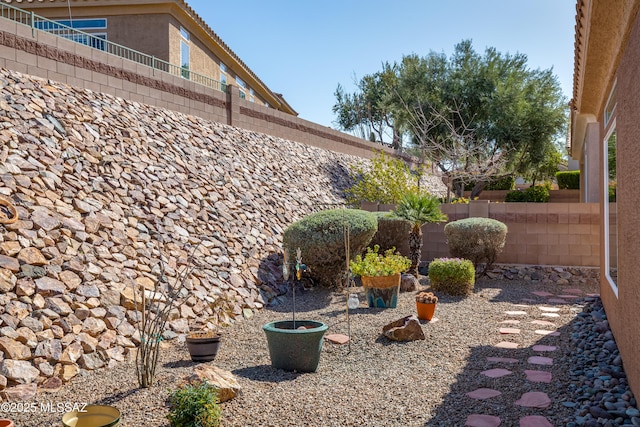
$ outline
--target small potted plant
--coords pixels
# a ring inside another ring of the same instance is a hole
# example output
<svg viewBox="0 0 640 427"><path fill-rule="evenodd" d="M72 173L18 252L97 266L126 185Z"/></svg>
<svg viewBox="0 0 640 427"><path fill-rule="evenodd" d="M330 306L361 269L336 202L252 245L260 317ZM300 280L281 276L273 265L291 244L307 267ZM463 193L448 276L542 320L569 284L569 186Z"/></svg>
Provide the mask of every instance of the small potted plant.
<svg viewBox="0 0 640 427"><path fill-rule="evenodd" d="M383 253L379 253L379 246L375 244L374 248L367 248L365 256L358 255L350 263L350 268L353 274L361 277L369 307L390 308L396 308L401 279L401 273L407 270L411 265L410 259L395 252L395 248L389 249Z"/></svg>
<svg viewBox="0 0 640 427"><path fill-rule="evenodd" d="M419 319L424 320L431 321L434 315L434 314L438 300L438 297L431 292L421 291L416 296L416 306Z"/></svg>
<svg viewBox="0 0 640 427"><path fill-rule="evenodd" d="M215 427L219 426L221 417L221 408L219 404L218 393L217 389L205 381L198 384L185 384L172 393L169 397L169 401L171 408L167 417L171 427L178 427L197 426L204 427Z"/></svg>
<svg viewBox="0 0 640 427"><path fill-rule="evenodd" d="M192 331L187 334L186 341L187 347L191 357L191 360L195 362L206 362L214 360L220 347L221 338L221 334L214 330L214 331L203 329L204 330Z"/></svg>

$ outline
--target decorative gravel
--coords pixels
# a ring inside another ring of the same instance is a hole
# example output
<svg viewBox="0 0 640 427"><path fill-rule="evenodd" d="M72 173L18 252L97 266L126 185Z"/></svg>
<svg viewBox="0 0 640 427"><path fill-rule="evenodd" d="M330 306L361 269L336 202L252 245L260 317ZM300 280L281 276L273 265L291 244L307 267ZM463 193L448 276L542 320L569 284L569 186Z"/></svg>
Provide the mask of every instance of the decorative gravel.
<svg viewBox="0 0 640 427"><path fill-rule="evenodd" d="M369 309L363 304L346 317L345 294L321 290L297 291L297 319L319 320L329 325L328 333L348 334L350 322L351 345L337 345L325 341L317 373L308 374L289 373L271 368L263 324L275 320L291 319L291 298L286 298L277 306L261 310L252 317L224 330L224 340L214 364L235 374L243 389L242 395L223 405L223 426L464 426L468 415L483 414L501 417L503 426L517 426L521 417L544 416L555 426L582 425L599 420L588 412L605 393L602 389L613 380L606 377L608 359L593 348L594 358L576 355L575 347L604 334L603 313L597 309L594 318L592 306L582 298L568 304L549 304L547 299L531 292L545 291L558 295L562 291L555 285L542 285L535 282L485 279L477 282L475 293L466 298L441 295L435 315L438 320L422 325L427 340L402 343L389 341L381 335L382 326L415 312L414 293L402 293L396 309ZM166 426L167 397L178 381L194 368L183 343L175 341L166 345L158 369L156 385L149 389L137 389L134 364L119 364L114 367L80 375L55 394L39 394L33 402L66 403L86 402L111 404L122 410L122 426ZM7 414L21 427L61 425L61 413L36 412ZM551 399L550 406L543 409L518 406L514 403L526 392L545 392ZM615 378L616 392L604 397L628 402L623 410L634 416L635 401L629 391L618 390L627 383ZM552 373L551 383L528 381L524 370L544 370ZM537 320L553 321L561 336L538 335L533 331L551 328L531 322ZM467 393L483 388L501 391L500 395L481 400L468 397ZM500 335L502 321L518 319L519 334ZM514 373L493 379L479 373L494 368L507 368ZM548 366L532 365L527 360L535 356L553 357L553 364ZM541 306L559 308L558 317L541 317ZM533 345L558 347L554 352L534 351ZM495 347L503 341L519 344L517 349ZM601 364L595 373L587 367L589 363ZM598 328L586 321L597 318ZM597 289L583 288L585 294ZM515 316L505 312L525 312Z"/></svg>

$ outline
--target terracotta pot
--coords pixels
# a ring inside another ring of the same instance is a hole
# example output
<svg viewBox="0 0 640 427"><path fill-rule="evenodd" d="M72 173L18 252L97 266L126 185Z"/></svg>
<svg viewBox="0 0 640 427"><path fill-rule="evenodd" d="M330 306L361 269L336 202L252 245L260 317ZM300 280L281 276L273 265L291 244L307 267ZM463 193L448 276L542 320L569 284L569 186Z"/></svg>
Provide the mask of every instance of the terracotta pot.
<svg viewBox="0 0 640 427"><path fill-rule="evenodd" d="M401 280L401 274L397 274L392 276L361 276L362 284L364 288L369 307L386 308L395 308L397 304Z"/></svg>
<svg viewBox="0 0 640 427"><path fill-rule="evenodd" d="M6 419L0 419L0 427L15 427L15 425L12 420Z"/></svg>
<svg viewBox="0 0 640 427"><path fill-rule="evenodd" d="M422 320L431 321L434 315L437 303L424 303L416 301L416 305L418 318Z"/></svg>

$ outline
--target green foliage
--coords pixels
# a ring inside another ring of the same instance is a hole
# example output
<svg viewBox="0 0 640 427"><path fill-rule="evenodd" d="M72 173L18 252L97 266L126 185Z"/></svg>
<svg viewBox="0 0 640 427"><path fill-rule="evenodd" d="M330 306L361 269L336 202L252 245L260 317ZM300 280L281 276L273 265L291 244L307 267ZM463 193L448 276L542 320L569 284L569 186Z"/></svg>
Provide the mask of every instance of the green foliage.
<svg viewBox="0 0 640 427"><path fill-rule="evenodd" d="M475 271L473 263L469 260L457 258L439 258L433 260L429 265L429 276L431 288L436 291L440 291L452 295L468 295L473 289L475 282Z"/></svg>
<svg viewBox="0 0 640 427"><path fill-rule="evenodd" d="M421 226L427 223L443 222L447 220L447 216L441 212L439 199L435 196L422 192L409 192L404 195L394 211L395 216L406 220L416 226Z"/></svg>
<svg viewBox="0 0 640 427"><path fill-rule="evenodd" d="M517 190L512 191L507 193L505 197L505 202L526 202L545 203L549 201L550 195L548 185L535 185L537 186L532 186L527 189L523 191Z"/></svg>
<svg viewBox="0 0 640 427"><path fill-rule="evenodd" d="M580 185L580 170L574 170L572 171L560 171L556 172L556 177L559 189L579 189Z"/></svg>
<svg viewBox="0 0 640 427"><path fill-rule="evenodd" d="M307 275L321 286L332 287L340 285L340 280L345 270L344 227L348 227L350 235L350 253L351 257L364 251L377 230L377 218L373 213L354 209L334 209L314 213L292 224L283 233L283 247L290 254L295 254L297 247L301 249L303 262L311 269Z"/></svg>
<svg viewBox="0 0 640 427"><path fill-rule="evenodd" d="M171 408L167 417L172 427L215 427L220 424L221 414L221 409L219 405L218 392L217 388L204 381L197 385L189 384L183 386L172 393L169 397L169 401Z"/></svg>
<svg viewBox="0 0 640 427"><path fill-rule="evenodd" d="M488 218L477 218L473 217L451 222L445 226L444 231L446 236L450 254L453 257L469 259L477 270L481 263L485 264L484 268L479 274L483 274L488 270L495 261L497 257L504 247L508 230L506 225L499 221Z"/></svg>
<svg viewBox="0 0 640 427"><path fill-rule="evenodd" d="M403 272L412 265L410 260L396 252L394 248L388 250L383 253L379 253L379 246L375 245L373 249L368 246L365 256L358 255L350 263L350 267L353 274L357 276L367 276L371 277L380 276L391 276Z"/></svg>
<svg viewBox="0 0 640 427"><path fill-rule="evenodd" d="M608 200L611 204L612 203L616 202L617 184L617 182L610 182L608 185Z"/></svg>
<svg viewBox="0 0 640 427"><path fill-rule="evenodd" d="M379 245L381 251L385 251L392 248L396 248L401 254L408 255L408 250L407 237L412 227L411 223L401 218L394 217L389 212L375 212L378 222L378 229L376 233L369 244L369 246Z"/></svg>
<svg viewBox="0 0 640 427"><path fill-rule="evenodd" d="M416 192L418 189L418 179L411 171L405 162L399 159L390 157L381 151L372 160L368 169L361 166L355 166L351 168L351 176L355 183L351 188L346 191L348 202L353 206L359 206L359 202L377 202L385 204L397 204L401 199L403 195L409 192Z"/></svg>

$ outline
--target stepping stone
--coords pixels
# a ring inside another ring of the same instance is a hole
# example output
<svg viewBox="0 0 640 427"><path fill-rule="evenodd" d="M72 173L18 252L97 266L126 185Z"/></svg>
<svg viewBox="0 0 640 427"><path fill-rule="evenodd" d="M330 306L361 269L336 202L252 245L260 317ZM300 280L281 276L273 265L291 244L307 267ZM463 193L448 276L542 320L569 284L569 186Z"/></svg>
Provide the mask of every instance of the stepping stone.
<svg viewBox="0 0 640 427"><path fill-rule="evenodd" d="M529 305L523 304L513 304L514 307L527 308L529 308Z"/></svg>
<svg viewBox="0 0 640 427"><path fill-rule="evenodd" d="M556 307L551 307L541 306L539 307L538 307L541 311L546 312L559 312L560 310L560 309Z"/></svg>
<svg viewBox="0 0 640 427"><path fill-rule="evenodd" d="M501 395L501 392L498 391L493 389L485 388L480 388L468 393L465 394L468 396L474 399L481 400L487 399Z"/></svg>
<svg viewBox="0 0 640 427"><path fill-rule="evenodd" d="M551 298L547 300L547 302L552 303L561 304L565 304L569 302L564 299L560 298Z"/></svg>
<svg viewBox="0 0 640 427"><path fill-rule="evenodd" d="M520 334L520 329L514 328L500 328L499 331L502 334Z"/></svg>
<svg viewBox="0 0 640 427"><path fill-rule="evenodd" d="M326 340L336 344L344 344L348 342L350 338L346 335L342 334L330 334L325 336Z"/></svg>
<svg viewBox="0 0 640 427"><path fill-rule="evenodd" d="M426 321L426 324L431 324L435 323L439 321L439 318L435 317L433 317L430 321Z"/></svg>
<svg viewBox="0 0 640 427"><path fill-rule="evenodd" d="M532 351L545 352L551 352L556 350L557 348L556 346L538 345L534 345L532 349L534 350Z"/></svg>
<svg viewBox="0 0 640 427"><path fill-rule="evenodd" d="M545 417L536 415L531 416L527 416L520 419L519 424L520 427L554 427Z"/></svg>
<svg viewBox="0 0 640 427"><path fill-rule="evenodd" d="M511 371L506 369L500 368L493 368L495 369L485 370L479 374L484 375L490 378L498 378L514 373Z"/></svg>
<svg viewBox="0 0 640 427"><path fill-rule="evenodd" d="M556 331L542 330L535 330L534 333L538 335L553 336L560 336L560 332Z"/></svg>
<svg viewBox="0 0 640 427"><path fill-rule="evenodd" d="M504 320L499 323L503 324L519 324L520 322L519 320L507 319L509 320Z"/></svg>
<svg viewBox="0 0 640 427"><path fill-rule="evenodd" d="M488 415L472 414L467 417L466 421L465 426L470 427L499 427L501 423L501 419L498 417Z"/></svg>
<svg viewBox="0 0 640 427"><path fill-rule="evenodd" d="M575 288L566 288L568 289L563 289L562 292L572 294L579 294L579 295L583 294L583 291L581 289Z"/></svg>
<svg viewBox="0 0 640 427"><path fill-rule="evenodd" d="M586 296L591 297L593 297L600 298L600 294L598 293L590 293L586 294Z"/></svg>
<svg viewBox="0 0 640 427"><path fill-rule="evenodd" d="M560 315L556 313L542 313L541 315L545 317L550 317L555 318L560 317Z"/></svg>
<svg viewBox="0 0 640 427"><path fill-rule="evenodd" d="M561 295L558 295L558 298L569 299L575 299L580 298L580 296L571 294L565 294Z"/></svg>
<svg viewBox="0 0 640 427"><path fill-rule="evenodd" d="M485 358L488 362L497 363L506 363L510 364L519 362L519 360L514 358L491 357L490 357Z"/></svg>
<svg viewBox="0 0 640 427"><path fill-rule="evenodd" d="M522 395L520 399L513 403L517 405L525 407L538 408L547 408L551 403L551 401L547 394L543 392L527 392Z"/></svg>
<svg viewBox="0 0 640 427"><path fill-rule="evenodd" d="M538 356L533 356L528 358L528 363L532 364L541 365L553 365L553 359L548 357Z"/></svg>
<svg viewBox="0 0 640 427"><path fill-rule="evenodd" d="M547 371L531 370L524 370L528 380L534 382L550 383L552 379L552 373Z"/></svg>
<svg viewBox="0 0 640 427"><path fill-rule="evenodd" d="M527 315L527 312L523 311L519 311L518 310L514 311L505 311L504 313L508 315L516 316L523 315Z"/></svg>
<svg viewBox="0 0 640 427"><path fill-rule="evenodd" d="M539 320L535 320L530 323L534 324L539 325L556 327L556 324L552 322Z"/></svg>
<svg viewBox="0 0 640 427"><path fill-rule="evenodd" d="M504 342L504 341L499 343L494 347L501 348L510 349L514 349L518 348L518 344L517 343L509 342Z"/></svg>
<svg viewBox="0 0 640 427"><path fill-rule="evenodd" d="M554 294L544 291L533 291L532 294L542 297L549 297L554 295Z"/></svg>

